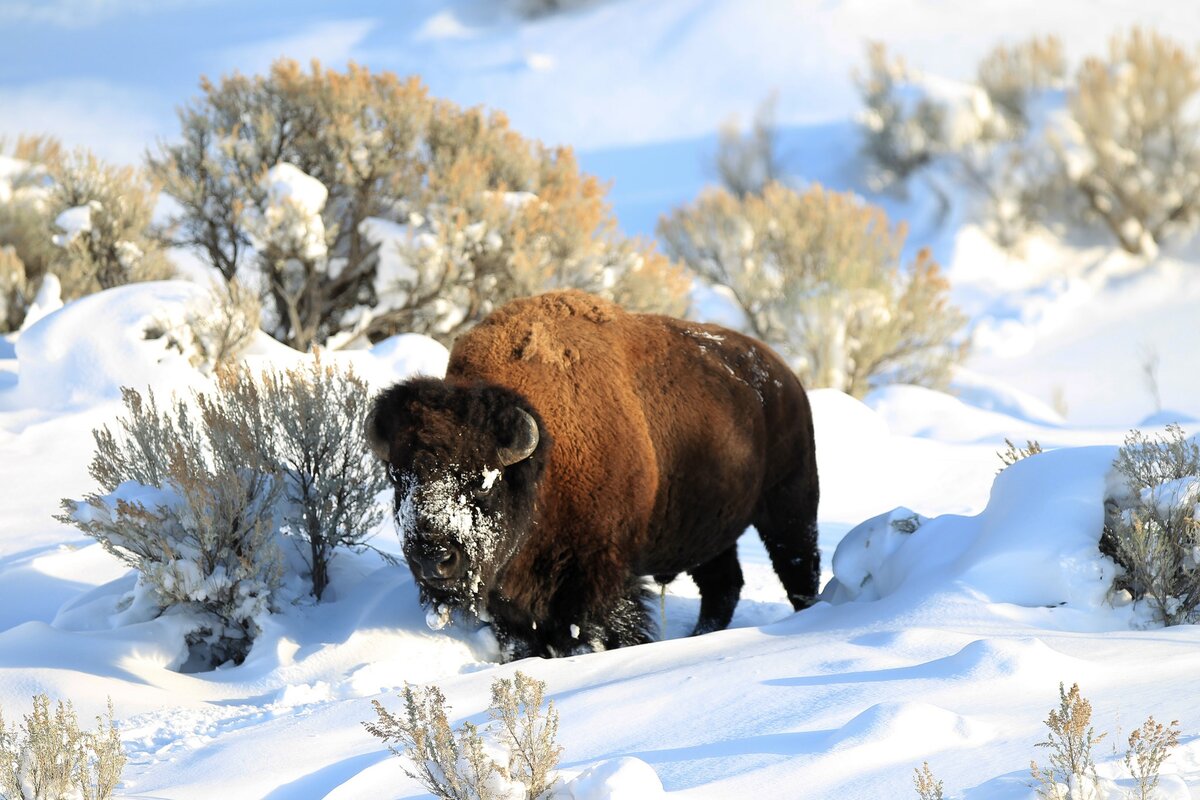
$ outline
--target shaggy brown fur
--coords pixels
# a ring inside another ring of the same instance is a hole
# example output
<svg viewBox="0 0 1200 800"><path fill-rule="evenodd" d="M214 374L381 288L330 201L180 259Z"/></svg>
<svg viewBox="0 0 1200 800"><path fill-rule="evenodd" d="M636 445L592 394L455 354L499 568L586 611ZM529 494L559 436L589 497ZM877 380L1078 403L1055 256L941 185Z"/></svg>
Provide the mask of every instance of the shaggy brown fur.
<svg viewBox="0 0 1200 800"><path fill-rule="evenodd" d="M513 434L465 398L494 392L484 405L516 406L534 414L542 437L532 459L503 468L504 497L489 502L513 505L512 492L533 493L520 510L498 512L507 534L490 555L479 599L514 655L560 655L582 646L610 647L646 641L649 627L640 575L667 580L682 571L693 575L702 596L696 634L723 628L729 623L743 583L735 543L749 524L757 527L794 608L804 608L817 593L819 573L816 516L819 495L811 411L803 388L781 359L760 342L724 328L653 315L629 314L605 300L573 290L516 301L497 311L455 343L444 382L424 380L399 385L377 399L371 434L391 463L406 475L415 450L435 452L435 461L467 473L496 464L490 454ZM426 600L463 599L429 590ZM454 396L460 410L440 410Z"/></svg>

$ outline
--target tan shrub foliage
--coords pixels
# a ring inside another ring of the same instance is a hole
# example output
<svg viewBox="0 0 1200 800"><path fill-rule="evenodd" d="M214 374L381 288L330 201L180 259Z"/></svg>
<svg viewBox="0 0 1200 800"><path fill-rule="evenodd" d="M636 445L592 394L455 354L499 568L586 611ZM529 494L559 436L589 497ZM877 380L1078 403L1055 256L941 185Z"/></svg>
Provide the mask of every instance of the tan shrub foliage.
<svg viewBox="0 0 1200 800"><path fill-rule="evenodd" d="M979 85L986 91L994 109L1002 113L1009 124L1018 130L1027 126L1029 122L1027 104L1032 93L1060 85L1065 80L1067 64L1062 41L1053 35L1033 38L1011 46L1000 45L993 49L979 64L977 74Z"/></svg>
<svg viewBox="0 0 1200 800"><path fill-rule="evenodd" d="M158 192L144 180L144 176L132 167L118 167L104 163L89 151L78 151L50 164L49 174L54 183L49 198L52 220L68 209L86 209L87 224L77 232L60 233L53 240L61 248L50 266L62 283L64 301L105 289L133 282L163 279L172 276L173 268L167 260L161 243L151 235L151 220Z"/></svg>
<svg viewBox="0 0 1200 800"><path fill-rule="evenodd" d="M1123 248L1132 253L1148 252L1173 230L1190 228L1200 217L1200 119L1195 112L1200 89L1200 63L1194 50L1159 34L1136 28L1111 40L1108 60L1089 58L1079 70L1070 108L1087 158L1073 176L1094 214L1108 227Z"/></svg>
<svg viewBox="0 0 1200 800"><path fill-rule="evenodd" d="M186 355L193 366L208 374L223 368L232 367L253 341L261 320L261 307L257 293L247 289L238 279L228 282L214 281L206 298L190 305L182 322L176 323L166 320L159 320L144 332L148 339L163 338L168 346Z"/></svg>
<svg viewBox="0 0 1200 800"><path fill-rule="evenodd" d="M1200 568L1196 557L1200 550L1200 521L1195 512L1200 496L1200 445L1186 438L1179 425L1169 425L1165 434L1148 437L1136 430L1129 433L1112 466L1124 483L1124 488L1105 500L1105 522L1099 549L1114 559L1124 570L1114 586L1129 591L1135 599L1148 599L1160 621L1167 625L1195 622L1200 614Z"/></svg>
<svg viewBox="0 0 1200 800"><path fill-rule="evenodd" d="M9 800L60 800L68 797L83 800L110 800L119 782L126 760L121 739L115 725L111 700L108 705L107 718L96 717L96 732L81 731L72 703L59 701L52 714L48 695L40 694L33 697L33 709L23 720L19 728L15 724L7 727L0 712L0 795Z"/></svg>
<svg viewBox="0 0 1200 800"><path fill-rule="evenodd" d="M24 263L19 257L13 246L0 246L0 332L18 330L24 318L29 301L27 275Z"/></svg>
<svg viewBox="0 0 1200 800"><path fill-rule="evenodd" d="M257 618L269 611L281 579L281 555L275 538L274 509L282 487L259 443L270 441L271 427L253 381L223 384L220 395L195 394L191 402L176 398L169 408L160 408L151 392L145 398L135 390L123 388L126 416L118 420L116 432L105 426L94 431L96 447L89 471L104 493L92 493L82 501L64 500L60 521L77 527L138 572L161 608L176 608L194 613L199 621L187 639L194 656L214 666L231 659L240 664L258 630Z"/></svg>
<svg viewBox="0 0 1200 800"><path fill-rule="evenodd" d="M1128 738L1128 747L1124 762L1136 782L1136 793L1129 795L1130 800L1153 800L1160 778L1160 768L1179 742L1180 730L1176 719L1166 725L1156 722L1151 715L1140 728L1133 731Z"/></svg>
<svg viewBox="0 0 1200 800"><path fill-rule="evenodd" d="M963 349L952 341L966 320L947 300L948 284L927 251L921 251L909 267L902 269L899 256L905 236L904 226L891 227L882 209L864 204L852 194L832 192L816 186L801 194L779 184L770 184L762 194L738 198L724 190L711 191L660 222L659 233L669 254L683 261L708 282L729 289L746 316L749 332L779 350L810 388L832 386L860 397L868 391L872 378L887 376L895 380L933 386L945 384L951 366L963 356Z"/></svg>
<svg viewBox="0 0 1200 800"><path fill-rule="evenodd" d="M336 334L380 338L402 330L425 332L447 340L509 298L563 285L618 292L637 253L651 269L645 274L670 273L661 255L619 239L599 182L580 173L571 150L547 148L512 131L505 117L431 98L419 80L353 66L342 73L313 64L307 73L294 61L280 60L266 76L231 76L202 83L203 97L182 111L183 142L163 149L151 162L154 173L184 210L180 220L183 241L196 247L229 280L243 267L264 276L267 328L276 338L303 350ZM312 243L256 234L255 222L273 214L261 181L268 169L288 162L329 190ZM400 224L405 235L386 240L374 234L376 219Z"/></svg>
<svg viewBox="0 0 1200 800"><path fill-rule="evenodd" d="M24 162L25 168L7 179L7 191L0 192L0 252L5 252L0 258L0 334L18 329L43 277L49 270L58 250L53 246L46 171L47 165L58 158L60 149L57 141L48 137L21 137L15 142L12 157ZM5 150L4 142L0 142L0 153Z"/></svg>
<svg viewBox="0 0 1200 800"><path fill-rule="evenodd" d="M1067 692L1061 682L1059 688L1060 702L1059 707L1050 711L1045 723L1049 732L1046 740L1036 745L1047 749L1049 766L1043 768L1031 759L1030 767L1032 776L1038 783L1036 788L1037 796L1043 800L1075 800L1075 792L1064 793L1060 786L1078 787L1079 799L1095 795L1089 788L1099 784L1093 754L1094 746L1106 737L1105 733L1096 733L1091 725L1092 705L1081 693L1077 683Z"/></svg>
<svg viewBox="0 0 1200 800"><path fill-rule="evenodd" d="M860 118L863 130L865 154L876 170L875 180L883 186L903 182L915 171L929 162L944 146L941 133L945 110L924 96L914 103L907 103L901 91L911 79L910 69L901 56L892 56L882 42L868 42L867 47L867 65L865 71L854 75L865 108Z"/></svg>
<svg viewBox="0 0 1200 800"><path fill-rule="evenodd" d="M914 768L914 788L921 800L943 800L943 782L937 779L926 760L920 769Z"/></svg>
<svg viewBox="0 0 1200 800"><path fill-rule="evenodd" d="M436 685L421 689L407 685L401 695L405 706L402 715L393 714L377 701L372 701L378 720L364 723L365 730L387 743L390 751L413 765L415 772L404 766L404 772L440 800L500 800L513 797L516 790L527 800L538 800L551 790L558 777L553 772L562 751L556 742L558 715L552 700L543 712L545 684L517 671L512 680L498 679L491 684L492 704L487 713L498 730L499 745L508 754L507 765L497 763L483 733L489 732L465 721L455 732L450 727L445 696Z"/></svg>

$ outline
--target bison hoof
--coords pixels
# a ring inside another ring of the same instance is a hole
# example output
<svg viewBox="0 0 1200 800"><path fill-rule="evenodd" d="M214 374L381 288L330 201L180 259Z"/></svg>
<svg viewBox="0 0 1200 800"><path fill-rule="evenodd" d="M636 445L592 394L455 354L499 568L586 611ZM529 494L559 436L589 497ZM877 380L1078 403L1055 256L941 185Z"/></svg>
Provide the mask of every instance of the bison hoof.
<svg viewBox="0 0 1200 800"><path fill-rule="evenodd" d="M789 594L789 598L795 611L800 611L810 607L816 603L818 598L807 595L799 595Z"/></svg>

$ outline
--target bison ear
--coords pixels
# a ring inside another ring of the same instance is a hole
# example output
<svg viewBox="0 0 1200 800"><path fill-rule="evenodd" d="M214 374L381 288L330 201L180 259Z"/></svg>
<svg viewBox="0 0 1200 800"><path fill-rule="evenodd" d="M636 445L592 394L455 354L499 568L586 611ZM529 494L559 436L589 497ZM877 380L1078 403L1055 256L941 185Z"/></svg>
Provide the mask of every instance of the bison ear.
<svg viewBox="0 0 1200 800"><path fill-rule="evenodd" d="M385 462L389 460L391 444L396 431L404 420L409 399L413 393L413 388L406 383L398 383L381 392L375 397L367 414L364 426L364 435L369 449L376 457Z"/></svg>
<svg viewBox="0 0 1200 800"><path fill-rule="evenodd" d="M511 414L506 414L505 425L508 444L500 446L496 449L502 465L506 467L529 458L536 449L540 439L538 423L533 416L520 407L514 406Z"/></svg>

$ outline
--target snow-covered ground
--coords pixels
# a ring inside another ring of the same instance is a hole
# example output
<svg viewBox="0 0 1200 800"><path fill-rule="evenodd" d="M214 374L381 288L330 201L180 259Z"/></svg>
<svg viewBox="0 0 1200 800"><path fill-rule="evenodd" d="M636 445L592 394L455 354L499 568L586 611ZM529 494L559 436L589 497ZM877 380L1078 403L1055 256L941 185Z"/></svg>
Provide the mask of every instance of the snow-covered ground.
<svg viewBox="0 0 1200 800"><path fill-rule="evenodd" d="M699 607L694 585L681 578L665 596L665 640L647 646L556 660L497 665L486 638L462 629L429 630L409 573L370 554L340 557L323 602L300 601L271 618L244 664L205 673L179 673L186 651L177 617L143 618L121 611L136 577L93 542L50 519L61 498L81 496L95 487L86 473L91 429L114 418L122 382L150 386L164 393L207 381L178 353L140 334L149 323L179 316L204 293L187 282L136 285L91 296L51 314L16 337L0 368L0 483L5 489L0 531L0 706L14 716L37 691L72 699L86 718L113 698L129 755L123 795L147 798L311 798L418 797L422 792L359 723L372 717L371 698L397 708L396 691L407 682L441 685L457 718L482 719L492 679L519 669L545 682L560 711L564 780L602 762L621 779L572 784L580 797L650 797L659 780L669 793L698 797L903 797L914 767L928 759L956 797L1029 798L1025 769L1061 682L1080 682L1096 710L1096 725L1120 740L1148 714L1184 722L1184 742L1165 768L1164 797L1190 798L1186 784L1200 785L1200 699L1186 690L1200 662L1200 630L1148 628L1132 607L1108 602L1114 566L1097 553L1105 482L1122 429L1066 427L1037 401L969 377L964 400L915 387L880 388L863 403L831 390L813 391L822 484L821 543L827 564L841 540L824 603L793 615L753 532L740 544L748 582L730 631L686 639ZM369 351L339 354L377 387L419 371L435 374L444 368L445 350L421 336L388 340ZM1004 436L1057 448L995 475ZM299 357L263 338L249 357L257 365L287 363ZM1101 777L1116 777L1120 756L1101 751ZM375 540L384 550L399 552L389 521Z"/></svg>
<svg viewBox="0 0 1200 800"><path fill-rule="evenodd" d="M1182 744L1164 767L1163 798L1200 798L1200 696L1190 690L1200 659L1200 630L1148 626L1144 612L1108 598L1114 567L1097 552L1109 466L1127 430L1180 420L1192 435L1200 426L1200 250L1177 244L1148 262L1119 254L1108 242L1035 235L1016 255L996 249L957 201L940 212L918 186L907 200L871 196L910 225L910 247L932 245L974 327L974 351L948 395L905 385L880 388L861 402L827 389L813 392L822 488L821 533L827 601L794 615L752 531L740 544L747 585L730 630L686 639L699 607L694 585L680 578L665 597L663 642L608 653L498 666L485 638L460 629L429 630L409 573L370 554L340 556L323 602L299 602L271 619L244 665L183 675L183 635L170 617L135 621L121 609L135 576L91 540L52 519L62 500L90 492L91 431L119 413L121 384L179 393L209 380L144 330L203 300L201 284L173 282L112 290L59 309L51 290L38 303L39 322L0 340L0 709L18 718L37 691L73 700L85 720L112 698L130 756L122 797L292 800L423 797L423 792L360 723L373 717L370 699L398 709L397 690L407 682L441 685L458 720L483 721L491 681L519 669L543 681L560 710L564 781L600 764L575 797L653 797L657 783L680 797L880 798L912 796L911 769L928 760L952 797L986 800L1032 799L1028 770L1060 683L1080 682L1107 737L1098 754L1102 779L1120 778L1124 739L1147 716L1181 721ZM1011 0L971 4L704 0L598 0L580 12L520 23L481 0L410 0L403 15L365 1L341 4L336 17L315 0L292 3L286 20L269 6L235 9L244 25L227 24L233 1L108 3L0 2L7 47L0 55L0 134L47 129L113 157L134 160L154 137L173 135L171 108L192 93L197 74L261 70L278 54L421 73L436 94L507 110L521 132L580 147L583 166L614 182L610 196L625 231L650 235L656 218L709 183L715 127L733 112L747 120L761 99L778 90L784 154L793 177L861 191L850 70L861 62L863 38L881 38L916 66L962 80L991 45L1033 33L1059 33L1073 58L1101 51L1110 32L1137 21L1186 39L1200 38L1200 16L1169 0L1041 3ZM411 335L328 357L347 361L374 386L445 368L445 349ZM996 475L1004 439L1039 441L1048 451ZM255 366L289 363L300 357L262 336L250 353ZM396 535L386 521L373 543L397 554ZM1160 409L1144 372L1154 363Z"/></svg>

